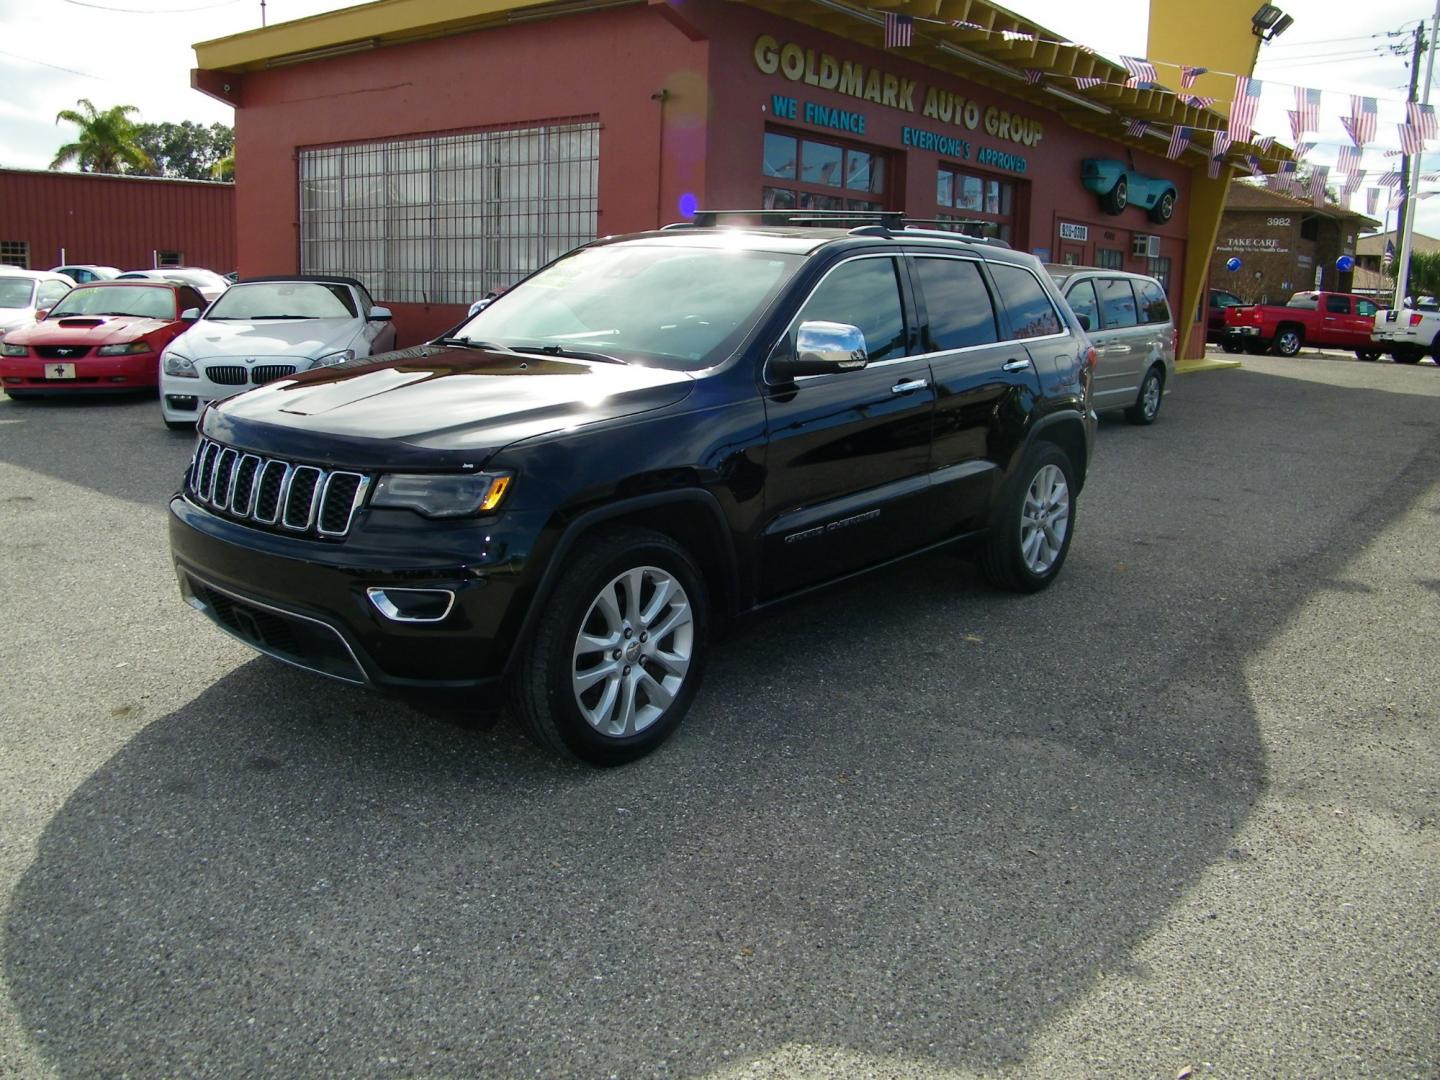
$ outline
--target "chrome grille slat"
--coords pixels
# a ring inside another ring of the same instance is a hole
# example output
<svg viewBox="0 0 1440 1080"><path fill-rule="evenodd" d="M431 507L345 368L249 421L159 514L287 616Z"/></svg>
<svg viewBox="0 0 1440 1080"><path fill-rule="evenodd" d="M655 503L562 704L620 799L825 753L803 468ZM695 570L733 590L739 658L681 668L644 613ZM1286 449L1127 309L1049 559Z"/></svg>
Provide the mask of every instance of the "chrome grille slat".
<svg viewBox="0 0 1440 1080"><path fill-rule="evenodd" d="M371 477L361 472L327 469L244 452L201 437L186 477L186 495L192 502L230 518L261 528L282 529L289 533L338 541L348 534L371 486Z"/></svg>

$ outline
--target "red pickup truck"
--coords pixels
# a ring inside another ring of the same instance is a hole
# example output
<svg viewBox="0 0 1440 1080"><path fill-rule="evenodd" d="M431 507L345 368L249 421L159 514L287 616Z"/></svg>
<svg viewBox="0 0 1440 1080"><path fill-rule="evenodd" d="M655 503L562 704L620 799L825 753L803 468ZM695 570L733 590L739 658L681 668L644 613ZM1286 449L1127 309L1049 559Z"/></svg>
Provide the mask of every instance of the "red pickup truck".
<svg viewBox="0 0 1440 1080"><path fill-rule="evenodd" d="M1362 359L1375 359L1380 354L1371 339L1377 305L1370 299L1352 294L1310 291L1295 293L1286 305L1249 305L1228 307L1223 311L1227 330L1221 346L1229 353L1244 351L1255 354L1272 350L1280 356L1294 356L1305 344L1313 347L1351 349Z"/></svg>

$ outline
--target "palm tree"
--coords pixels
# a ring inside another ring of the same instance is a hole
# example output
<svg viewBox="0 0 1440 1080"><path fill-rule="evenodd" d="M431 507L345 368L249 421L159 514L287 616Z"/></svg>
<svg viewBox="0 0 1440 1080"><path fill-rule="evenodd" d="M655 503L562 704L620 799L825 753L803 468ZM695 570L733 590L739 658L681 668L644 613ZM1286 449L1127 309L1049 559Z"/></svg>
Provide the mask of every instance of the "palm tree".
<svg viewBox="0 0 1440 1080"><path fill-rule="evenodd" d="M219 160L211 167L211 177L216 180L233 182L235 178L235 154L233 149Z"/></svg>
<svg viewBox="0 0 1440 1080"><path fill-rule="evenodd" d="M129 114L138 112L137 106L117 104L102 112L97 110L89 99L81 98L77 102L84 112L71 109L60 110L55 121L74 123L80 129L77 140L61 147L49 166L53 170L74 162L80 171L107 173L153 170L154 164L137 143L134 124L129 118Z"/></svg>

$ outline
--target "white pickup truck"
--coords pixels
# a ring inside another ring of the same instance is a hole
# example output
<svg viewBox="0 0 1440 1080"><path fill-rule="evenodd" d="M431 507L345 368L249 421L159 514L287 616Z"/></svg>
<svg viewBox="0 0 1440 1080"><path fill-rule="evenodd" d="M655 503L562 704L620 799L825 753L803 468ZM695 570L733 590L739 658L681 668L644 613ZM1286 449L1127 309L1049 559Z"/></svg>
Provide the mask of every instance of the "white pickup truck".
<svg viewBox="0 0 1440 1080"><path fill-rule="evenodd" d="M1429 297L1422 297L1416 307L1377 311L1372 332L1372 340L1376 347L1375 354L1388 353L1396 363L1416 364L1428 353L1440 364L1440 303Z"/></svg>

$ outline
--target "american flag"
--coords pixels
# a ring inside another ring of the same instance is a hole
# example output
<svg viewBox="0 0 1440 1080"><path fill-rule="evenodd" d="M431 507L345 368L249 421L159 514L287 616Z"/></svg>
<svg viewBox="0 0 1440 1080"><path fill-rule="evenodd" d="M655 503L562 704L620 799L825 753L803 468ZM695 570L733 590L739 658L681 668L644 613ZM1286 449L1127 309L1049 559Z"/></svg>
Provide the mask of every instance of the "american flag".
<svg viewBox="0 0 1440 1080"><path fill-rule="evenodd" d="M1218 157L1212 157L1209 162L1207 169L1208 176L1212 179L1218 179L1223 162L1222 158Z"/></svg>
<svg viewBox="0 0 1440 1080"><path fill-rule="evenodd" d="M1347 179L1342 192L1342 203L1348 206L1355 194L1359 189L1363 181L1363 173L1360 173Z"/></svg>
<svg viewBox="0 0 1440 1080"><path fill-rule="evenodd" d="M1377 115L1377 102L1375 98L1351 95L1351 116L1342 119L1342 124L1356 146L1361 147L1375 138Z"/></svg>
<svg viewBox="0 0 1440 1080"><path fill-rule="evenodd" d="M1174 160L1179 158L1188 146L1194 132L1193 128L1177 125L1172 130L1167 150L1167 158Z"/></svg>
<svg viewBox="0 0 1440 1080"><path fill-rule="evenodd" d="M1325 188L1329 170L1327 166L1317 166L1313 167L1310 179L1311 196L1313 203L1316 207L1323 207L1325 203Z"/></svg>
<svg viewBox="0 0 1440 1080"><path fill-rule="evenodd" d="M1213 97L1194 95L1178 95L1181 101L1186 104L1193 107L1202 109L1207 108L1217 100Z"/></svg>
<svg viewBox="0 0 1440 1080"><path fill-rule="evenodd" d="M1419 130L1423 139L1434 139L1440 136L1440 125L1437 121L1435 106L1420 103L1410 102L1407 106L1408 119L1411 126Z"/></svg>
<svg viewBox="0 0 1440 1080"><path fill-rule="evenodd" d="M1206 73L1209 69L1205 67L1182 65L1181 72L1181 89L1188 89L1192 87L1199 75Z"/></svg>
<svg viewBox="0 0 1440 1080"><path fill-rule="evenodd" d="M1263 84L1260 81L1241 75L1236 77L1235 94L1232 102L1229 120L1229 133L1232 138L1248 141L1252 133L1254 117L1260 101Z"/></svg>
<svg viewBox="0 0 1440 1080"><path fill-rule="evenodd" d="M1212 133L1213 137L1213 156L1217 158L1222 158L1226 153L1234 141L1231 135L1224 131L1217 130Z"/></svg>
<svg viewBox="0 0 1440 1080"><path fill-rule="evenodd" d="M1103 84L1105 80L1098 77L1076 77L1075 81L1078 89L1088 89Z"/></svg>
<svg viewBox="0 0 1440 1080"><path fill-rule="evenodd" d="M1348 176L1353 175L1357 171L1360 159L1360 150L1352 146L1341 146L1338 151L1338 159L1336 167L1337 172L1346 174Z"/></svg>
<svg viewBox="0 0 1440 1080"><path fill-rule="evenodd" d="M884 48L906 47L912 45L913 29L913 18L908 15L903 15L887 12L884 16Z"/></svg>
<svg viewBox="0 0 1440 1080"><path fill-rule="evenodd" d="M1398 125L1401 148L1404 154L1411 155L1417 155L1424 153L1424 139L1420 129L1406 123Z"/></svg>
<svg viewBox="0 0 1440 1080"><path fill-rule="evenodd" d="M1045 74L1044 70L1034 69L1024 69L1024 75L1027 83L1034 85L1042 84Z"/></svg>
<svg viewBox="0 0 1440 1080"><path fill-rule="evenodd" d="M1421 179L1426 182L1435 182L1440 181L1440 173L1433 172L1422 174Z"/></svg>
<svg viewBox="0 0 1440 1080"><path fill-rule="evenodd" d="M1296 110L1290 114L1292 129L1292 137L1298 140L1305 131L1317 131L1319 126L1319 111L1321 100L1321 90L1296 86L1295 90Z"/></svg>
<svg viewBox="0 0 1440 1080"><path fill-rule="evenodd" d="M1149 132L1149 127L1147 123L1143 121L1131 119L1126 121L1126 134L1135 138L1142 138Z"/></svg>
<svg viewBox="0 0 1440 1080"><path fill-rule="evenodd" d="M1145 59L1126 56L1121 55L1120 59L1130 76L1127 85L1132 86L1141 83L1158 81L1158 76L1154 65Z"/></svg>
<svg viewBox="0 0 1440 1080"><path fill-rule="evenodd" d="M1262 155L1268 154L1273 147L1275 141L1275 137L1266 135L1255 140L1254 144L1258 152Z"/></svg>
<svg viewBox="0 0 1440 1080"><path fill-rule="evenodd" d="M1366 214L1373 217L1378 211L1379 207L1379 201L1383 191L1379 188L1372 187L1367 189L1366 194Z"/></svg>
<svg viewBox="0 0 1440 1080"><path fill-rule="evenodd" d="M1396 256L1393 239L1387 239L1386 244L1381 260L1382 267L1388 268L1394 264Z"/></svg>
<svg viewBox="0 0 1440 1080"><path fill-rule="evenodd" d="M951 20L949 24L952 28L971 30L982 31L986 29L980 24L965 20Z"/></svg>
<svg viewBox="0 0 1440 1080"><path fill-rule="evenodd" d="M1029 41L1036 41L1036 35L1028 32L1008 30L1001 30L1001 36L1006 42Z"/></svg>
<svg viewBox="0 0 1440 1080"><path fill-rule="evenodd" d="M1306 158L1310 152L1314 149L1315 144L1310 142L1297 142L1293 150L1293 157L1298 160Z"/></svg>
<svg viewBox="0 0 1440 1080"><path fill-rule="evenodd" d="M1401 174L1397 170L1392 170L1387 172L1380 177L1379 182L1382 186L1389 187L1398 187L1401 179Z"/></svg>
<svg viewBox="0 0 1440 1080"><path fill-rule="evenodd" d="M1390 200L1386 212L1398 210L1402 206L1404 199L1404 195L1397 190Z"/></svg>

